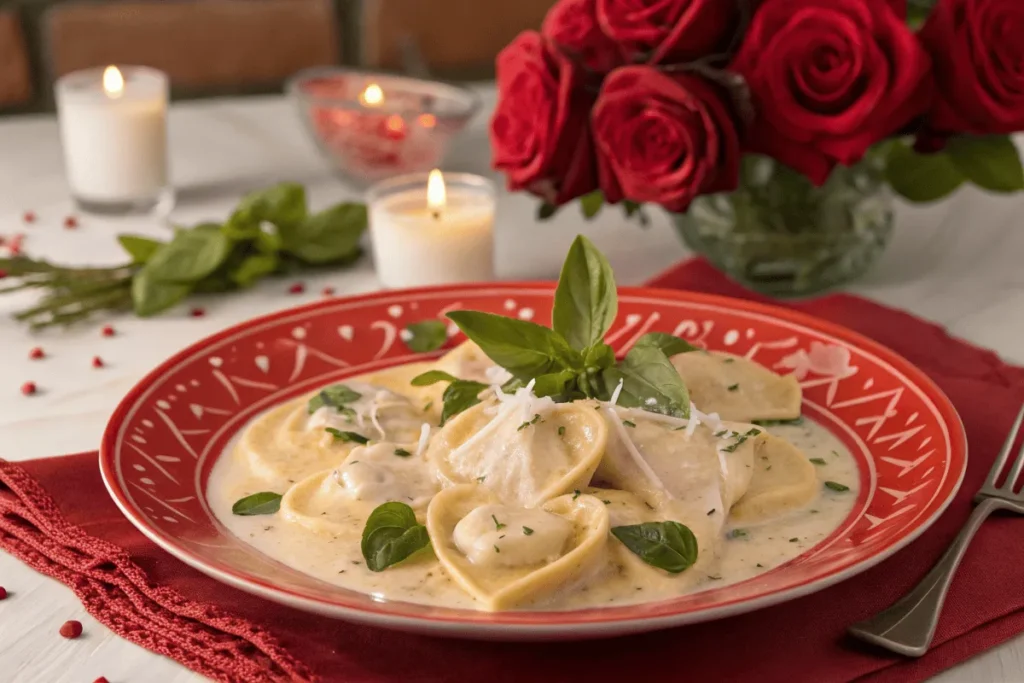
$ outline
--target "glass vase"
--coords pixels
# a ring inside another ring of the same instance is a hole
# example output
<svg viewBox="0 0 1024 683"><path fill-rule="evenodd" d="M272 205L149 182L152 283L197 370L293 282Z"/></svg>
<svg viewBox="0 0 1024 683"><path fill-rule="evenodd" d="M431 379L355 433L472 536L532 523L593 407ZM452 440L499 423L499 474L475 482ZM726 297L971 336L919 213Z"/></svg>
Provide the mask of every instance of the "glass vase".
<svg viewBox="0 0 1024 683"><path fill-rule="evenodd" d="M676 228L685 244L732 278L755 291L778 297L793 297L813 294L848 282L862 275L876 262L890 239L893 227L893 196L884 179L884 163L878 155L870 154L854 166L835 168L824 185L817 187L799 173L766 157L748 154L743 161L739 185L735 191L697 198L685 213L674 215Z"/></svg>

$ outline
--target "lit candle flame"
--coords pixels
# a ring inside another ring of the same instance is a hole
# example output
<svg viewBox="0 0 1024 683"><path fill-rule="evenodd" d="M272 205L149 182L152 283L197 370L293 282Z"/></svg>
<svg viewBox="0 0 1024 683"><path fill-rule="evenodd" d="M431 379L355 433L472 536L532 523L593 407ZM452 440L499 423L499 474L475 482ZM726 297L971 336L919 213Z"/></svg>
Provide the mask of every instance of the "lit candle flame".
<svg viewBox="0 0 1024 683"><path fill-rule="evenodd" d="M427 201L428 207L435 218L439 218L442 210L446 207L446 190L442 174L438 169L434 169L429 173L427 188Z"/></svg>
<svg viewBox="0 0 1024 683"><path fill-rule="evenodd" d="M360 99L363 104L367 106L376 107L382 104L384 100L384 94L382 89L377 83L370 83L360 95Z"/></svg>
<svg viewBox="0 0 1024 683"><path fill-rule="evenodd" d="M122 74L116 66L109 66L104 70L103 77L103 87L106 94L112 98L119 98L123 93L125 82Z"/></svg>

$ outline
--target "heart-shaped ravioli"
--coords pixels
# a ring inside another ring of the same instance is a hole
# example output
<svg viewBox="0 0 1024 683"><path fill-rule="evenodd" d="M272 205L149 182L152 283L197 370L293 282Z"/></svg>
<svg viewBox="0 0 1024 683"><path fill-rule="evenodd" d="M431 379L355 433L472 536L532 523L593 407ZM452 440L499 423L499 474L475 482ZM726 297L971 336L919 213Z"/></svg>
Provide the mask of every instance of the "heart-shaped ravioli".
<svg viewBox="0 0 1024 683"><path fill-rule="evenodd" d="M442 479L452 484L481 483L490 489L504 502L524 507L534 507L559 495L584 487L589 483L605 449L609 431L604 421L591 405L573 403L555 404L549 399L481 403L468 409L446 424L434 438L426 454Z"/></svg>
<svg viewBox="0 0 1024 683"><path fill-rule="evenodd" d="M316 473L292 486L282 498L280 511L284 518L315 530L338 530L356 525L360 528L370 511L384 502L402 502L415 509L424 510L439 487L423 457L414 453L409 447L387 441L369 445L356 447L336 469Z"/></svg>
<svg viewBox="0 0 1024 683"><path fill-rule="evenodd" d="M671 362L685 382L694 405L706 413L717 413L722 419L743 422L755 420L777 420L794 419L800 416L802 388L792 375L781 376L755 362L740 356L719 352L694 351L673 355Z"/></svg>
<svg viewBox="0 0 1024 683"><path fill-rule="evenodd" d="M764 432L755 439L753 476L745 493L732 509L733 520L748 523L778 517L808 505L818 494L820 487L815 467L800 450L785 440Z"/></svg>
<svg viewBox="0 0 1024 683"><path fill-rule="evenodd" d="M609 534L609 514L601 500L589 495L565 495L549 501L540 508L527 508L504 504L495 493L482 486L462 485L443 490L432 500L427 512L427 528L436 554L442 565L460 587L477 600L483 609L492 611L508 609L541 601L561 587L580 580L601 567Z"/></svg>

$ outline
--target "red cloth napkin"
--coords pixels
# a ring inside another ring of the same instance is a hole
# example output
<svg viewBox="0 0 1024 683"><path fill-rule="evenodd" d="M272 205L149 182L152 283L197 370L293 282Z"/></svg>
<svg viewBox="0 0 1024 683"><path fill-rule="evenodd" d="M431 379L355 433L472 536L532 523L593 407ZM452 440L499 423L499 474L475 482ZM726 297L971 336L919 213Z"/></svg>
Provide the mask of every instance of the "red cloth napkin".
<svg viewBox="0 0 1024 683"><path fill-rule="evenodd" d="M775 607L720 621L609 641L544 644L508 644L436 639L347 624L269 603L217 583L182 564L150 543L123 518L103 491L94 454L31 461L17 466L0 461L0 547L73 587L91 613L122 636L174 658L212 678L225 681L318 680L342 683L487 681L491 683L540 683L583 680L603 682L696 680L822 683L857 680L899 683L923 679L1024 631L1024 519L1009 517L992 518L978 533L953 585L931 653L916 661L899 658L847 639L844 628L888 606L922 577L950 542L970 512L972 495L980 485L1024 397L1024 369L1003 364L995 354L951 338L935 325L850 295L836 295L794 306L856 329L892 347L922 367L952 398L966 425L971 454L966 480L954 503L929 532L883 564L830 589ZM656 285L751 297L699 260L682 265L654 280Z"/></svg>

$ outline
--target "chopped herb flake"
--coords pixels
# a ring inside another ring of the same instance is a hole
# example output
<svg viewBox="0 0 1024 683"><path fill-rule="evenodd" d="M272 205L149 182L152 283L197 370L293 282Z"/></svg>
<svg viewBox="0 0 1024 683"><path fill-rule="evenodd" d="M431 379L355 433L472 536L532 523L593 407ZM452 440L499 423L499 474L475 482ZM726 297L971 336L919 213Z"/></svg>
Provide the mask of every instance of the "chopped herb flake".
<svg viewBox="0 0 1024 683"><path fill-rule="evenodd" d="M717 510L713 508L707 512L707 516L709 516L713 515L716 511Z"/></svg>
<svg viewBox="0 0 1024 683"><path fill-rule="evenodd" d="M624 420L623 419L622 424L627 427L633 428L637 427L635 423L629 420Z"/></svg>
<svg viewBox="0 0 1024 683"><path fill-rule="evenodd" d="M849 487L840 483L832 481L826 481L824 485L829 489L838 492L844 492L849 491Z"/></svg>
<svg viewBox="0 0 1024 683"><path fill-rule="evenodd" d="M608 505L612 504L611 503L611 501L606 499L602 499L603 504Z"/></svg>
<svg viewBox="0 0 1024 683"><path fill-rule="evenodd" d="M575 489L571 500L575 500L581 495L581 491L579 489Z"/></svg>
<svg viewBox="0 0 1024 683"><path fill-rule="evenodd" d="M734 384L727 387L727 390L731 392L737 391L739 388L739 384L737 383L738 384Z"/></svg>
<svg viewBox="0 0 1024 683"><path fill-rule="evenodd" d="M335 441L356 443L365 445L369 442L368 438L356 432L339 430L335 428L329 427L324 430L333 436Z"/></svg>
<svg viewBox="0 0 1024 683"><path fill-rule="evenodd" d="M494 550L496 553L500 553L500 550L498 546L496 545L494 545Z"/></svg>
<svg viewBox="0 0 1024 683"><path fill-rule="evenodd" d="M747 531L743 529L738 528L732 530L728 533L728 537L732 539L744 537L748 535Z"/></svg>
<svg viewBox="0 0 1024 683"><path fill-rule="evenodd" d="M491 516L496 528L496 530L500 530L506 527L507 525L502 523L497 520L496 516L492 514Z"/></svg>
<svg viewBox="0 0 1024 683"><path fill-rule="evenodd" d="M736 360L733 358L725 358L723 361L723 363L728 364L730 364L734 362Z"/></svg>
<svg viewBox="0 0 1024 683"><path fill-rule="evenodd" d="M476 481L482 483L485 481L486 477L487 476L481 476L476 478Z"/></svg>
<svg viewBox="0 0 1024 683"><path fill-rule="evenodd" d="M728 430L721 430L723 431L716 432L713 436L720 438L727 435L729 433Z"/></svg>
<svg viewBox="0 0 1024 683"><path fill-rule="evenodd" d="M810 462L817 465L826 465L826 461L824 459L820 458L812 458L811 457Z"/></svg>
<svg viewBox="0 0 1024 683"><path fill-rule="evenodd" d="M761 563L757 563L755 566L758 568L763 568L763 565Z"/></svg>
<svg viewBox="0 0 1024 683"><path fill-rule="evenodd" d="M563 426L559 426L557 432L559 436L561 436L565 434L565 427Z"/></svg>
<svg viewBox="0 0 1024 683"><path fill-rule="evenodd" d="M523 531L523 534L527 536L531 535L534 533L534 529L524 526L522 527Z"/></svg>
<svg viewBox="0 0 1024 683"><path fill-rule="evenodd" d="M713 580L715 581L720 580L723 578L721 576L715 575L707 575L708 580Z"/></svg>
<svg viewBox="0 0 1024 683"><path fill-rule="evenodd" d="M433 401L429 401L424 405L423 412L427 412L431 409L433 405Z"/></svg>
<svg viewBox="0 0 1024 683"><path fill-rule="evenodd" d="M789 542L793 543L798 542L799 539L795 537L789 539Z"/></svg>
<svg viewBox="0 0 1024 683"><path fill-rule="evenodd" d="M412 455L411 451L401 448L396 448L394 451L394 455L401 457L408 457Z"/></svg>

